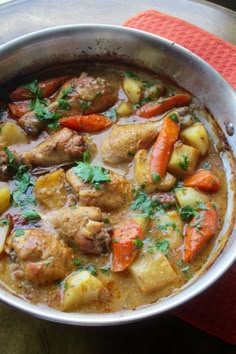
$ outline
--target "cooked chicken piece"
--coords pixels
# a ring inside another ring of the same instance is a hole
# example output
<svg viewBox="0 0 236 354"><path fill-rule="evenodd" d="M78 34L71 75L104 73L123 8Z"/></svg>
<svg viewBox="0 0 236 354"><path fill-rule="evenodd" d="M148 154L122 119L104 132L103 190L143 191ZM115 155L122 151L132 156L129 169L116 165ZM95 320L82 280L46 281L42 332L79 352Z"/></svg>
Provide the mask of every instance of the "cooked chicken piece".
<svg viewBox="0 0 236 354"><path fill-rule="evenodd" d="M80 158L83 152L87 147L87 139L81 136L75 131L71 130L67 128L63 128L48 138L40 144L31 150L18 154L18 158L26 164L28 165L45 166L51 166L73 161Z"/></svg>
<svg viewBox="0 0 236 354"><path fill-rule="evenodd" d="M79 248L82 252L90 254L97 254L106 253L110 250L111 237L108 229L104 227L101 210L99 208L91 207L78 207L74 209L72 208L63 208L56 211L51 214L44 217L45 221L51 225L55 229L59 236L70 244L75 243Z"/></svg>
<svg viewBox="0 0 236 354"><path fill-rule="evenodd" d="M74 173L73 168L66 172L66 178L67 182L71 185L77 197L79 198L81 205L90 206L95 206L100 208L105 211L108 211L120 208L130 201L132 197L132 186L128 180L124 177L112 171L109 171L110 182L101 183L99 189L95 189L91 183L85 183Z"/></svg>
<svg viewBox="0 0 236 354"><path fill-rule="evenodd" d="M19 124L25 132L29 135L33 136L37 136L45 127L45 121L42 121L38 119L33 111L28 111L30 112L25 113L18 121Z"/></svg>
<svg viewBox="0 0 236 354"><path fill-rule="evenodd" d="M56 104L59 105L58 101L69 88L72 91L67 94L66 99L69 104L69 108L67 109L58 108L63 116L71 116L79 114L89 114L102 112L114 105L117 99L117 91L103 78L98 77L96 79L90 76L86 73L82 73L79 77L76 77L69 80L62 86L59 92L56 97Z"/></svg>
<svg viewBox="0 0 236 354"><path fill-rule="evenodd" d="M0 180L5 180L9 178L7 177L9 177L7 164L9 159L7 155L4 151L0 151Z"/></svg>
<svg viewBox="0 0 236 354"><path fill-rule="evenodd" d="M158 134L163 121L154 121L150 122L137 124L118 125L114 125L111 132L104 140L101 147L102 157L104 162L111 164L116 164L132 160L134 155L138 150L148 148L154 140Z"/></svg>
<svg viewBox="0 0 236 354"><path fill-rule="evenodd" d="M71 116L81 114L87 114L103 112L115 104L117 97L117 92L104 78L94 78L83 72L80 76L67 80L60 90L55 99L46 109L50 112L58 112L62 118L62 116ZM37 135L45 128L46 120L40 120L36 117L34 112L27 112L18 121L22 128L30 135Z"/></svg>
<svg viewBox="0 0 236 354"><path fill-rule="evenodd" d="M23 271L23 277L28 280L36 284L41 285L49 284L62 279L71 271L73 263L73 251L61 241L51 234L41 229L30 229L28 230L23 230L23 235L18 236L13 232L8 242L11 251L15 252L16 257L19 262L20 266Z"/></svg>

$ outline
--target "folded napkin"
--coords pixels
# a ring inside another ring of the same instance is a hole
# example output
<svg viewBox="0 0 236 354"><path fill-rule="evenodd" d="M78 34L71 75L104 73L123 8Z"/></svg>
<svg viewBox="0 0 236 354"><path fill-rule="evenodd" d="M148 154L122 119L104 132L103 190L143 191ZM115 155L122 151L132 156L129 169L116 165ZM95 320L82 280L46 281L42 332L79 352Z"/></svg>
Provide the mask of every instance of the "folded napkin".
<svg viewBox="0 0 236 354"><path fill-rule="evenodd" d="M212 66L236 89L236 46L233 45L200 28L185 21L153 10L148 10L127 20L123 25L126 26L131 27L153 33L159 35L179 44L193 52L206 61Z"/></svg>
<svg viewBox="0 0 236 354"><path fill-rule="evenodd" d="M236 89L236 46L226 42L219 38L187 22L171 16L153 10L149 10L135 16L124 23L124 26L132 27L159 35L177 43L190 50L206 61L211 65ZM236 263L226 274L211 287L202 294L175 310L174 313L178 316L203 330L224 340L236 345Z"/></svg>

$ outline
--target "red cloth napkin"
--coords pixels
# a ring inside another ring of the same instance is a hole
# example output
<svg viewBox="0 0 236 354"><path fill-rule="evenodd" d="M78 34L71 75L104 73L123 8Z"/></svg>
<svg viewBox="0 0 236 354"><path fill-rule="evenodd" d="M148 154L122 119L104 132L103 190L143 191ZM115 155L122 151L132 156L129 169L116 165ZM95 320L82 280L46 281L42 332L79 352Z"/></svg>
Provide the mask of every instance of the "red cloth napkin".
<svg viewBox="0 0 236 354"><path fill-rule="evenodd" d="M159 35L177 43L190 50L201 57L211 65L236 89L236 46L226 42L219 38L187 22L171 16L153 10L149 10L135 16L124 23L125 26L132 27ZM176 315L205 331L222 339L236 345L236 263L226 274L211 287L202 294L186 304L173 311Z"/></svg>
<svg viewBox="0 0 236 354"><path fill-rule="evenodd" d="M179 44L193 52L206 61L212 66L236 89L236 46L233 45L217 37L198 27L187 22L171 16L152 10L148 10L127 20L123 25L126 26L135 28L159 35Z"/></svg>

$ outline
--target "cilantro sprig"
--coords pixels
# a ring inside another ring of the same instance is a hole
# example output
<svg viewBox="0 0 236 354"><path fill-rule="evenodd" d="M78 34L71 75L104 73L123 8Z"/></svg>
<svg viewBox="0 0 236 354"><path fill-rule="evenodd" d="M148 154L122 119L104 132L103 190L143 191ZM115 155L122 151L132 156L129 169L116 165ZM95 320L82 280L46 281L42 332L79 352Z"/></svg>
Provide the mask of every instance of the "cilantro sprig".
<svg viewBox="0 0 236 354"><path fill-rule="evenodd" d="M100 184L102 183L106 183L111 181L109 174L109 170L108 172L104 167L91 165L87 162L76 162L77 166L73 167L73 171L82 181L87 183L91 183L95 189L100 189Z"/></svg>

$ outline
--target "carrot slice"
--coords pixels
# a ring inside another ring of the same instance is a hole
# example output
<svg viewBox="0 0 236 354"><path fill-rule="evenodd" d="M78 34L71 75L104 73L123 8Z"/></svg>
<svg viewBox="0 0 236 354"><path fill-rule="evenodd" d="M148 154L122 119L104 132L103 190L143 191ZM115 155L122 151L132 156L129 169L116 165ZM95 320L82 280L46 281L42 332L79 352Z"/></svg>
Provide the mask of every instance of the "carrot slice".
<svg viewBox="0 0 236 354"><path fill-rule="evenodd" d="M178 138L180 128L177 122L172 119L171 116L176 113L173 113L168 116L164 118L162 127L156 141L153 146L151 151L150 164L150 169L152 174L156 174L163 178L166 173L166 171L170 156L172 152L174 145Z"/></svg>
<svg viewBox="0 0 236 354"><path fill-rule="evenodd" d="M102 115L96 114L93 114L89 115L77 115L79 116L61 118L59 123L63 126L76 130L81 131L92 132L96 132L104 129L112 125L112 121L108 118Z"/></svg>
<svg viewBox="0 0 236 354"><path fill-rule="evenodd" d="M138 248L136 244L135 245L136 241L143 239L143 234L142 229L138 222L134 219L130 219L117 226L114 231L112 237L112 264L111 269L115 272L123 271L125 269L131 264L138 252Z"/></svg>
<svg viewBox="0 0 236 354"><path fill-rule="evenodd" d="M11 114L12 118L18 119L20 118L26 113L30 111L29 107L29 103L27 102L17 102L15 103L9 103L8 106L9 109Z"/></svg>
<svg viewBox="0 0 236 354"><path fill-rule="evenodd" d="M207 203L206 206L207 210L203 210L199 211L198 215L191 220L190 224L186 226L186 233L184 249L184 261L187 262L191 261L198 253L202 248L202 247L206 245L207 241L215 235L217 228L218 218L216 210L212 203Z"/></svg>
<svg viewBox="0 0 236 354"><path fill-rule="evenodd" d="M219 178L215 176L212 172L205 170L199 170L191 176L187 177L183 182L183 185L187 187L196 187L205 192L216 192L218 191L220 187L220 183Z"/></svg>
<svg viewBox="0 0 236 354"><path fill-rule="evenodd" d="M66 80L67 80L72 76L63 76L59 77L53 78L46 80L41 81L38 83L38 87L42 90L42 96L43 98L47 98L54 94L61 85L64 84ZM19 101L29 99L29 98L33 98L34 96L30 91L23 87L18 87L9 96L12 101Z"/></svg>
<svg viewBox="0 0 236 354"><path fill-rule="evenodd" d="M144 118L150 118L156 115L162 114L176 107L180 107L189 104L191 100L191 96L187 94L179 94L167 98L163 98L162 102L160 102L160 98L156 103L154 102L150 102L145 104L140 108L136 111L136 114Z"/></svg>

